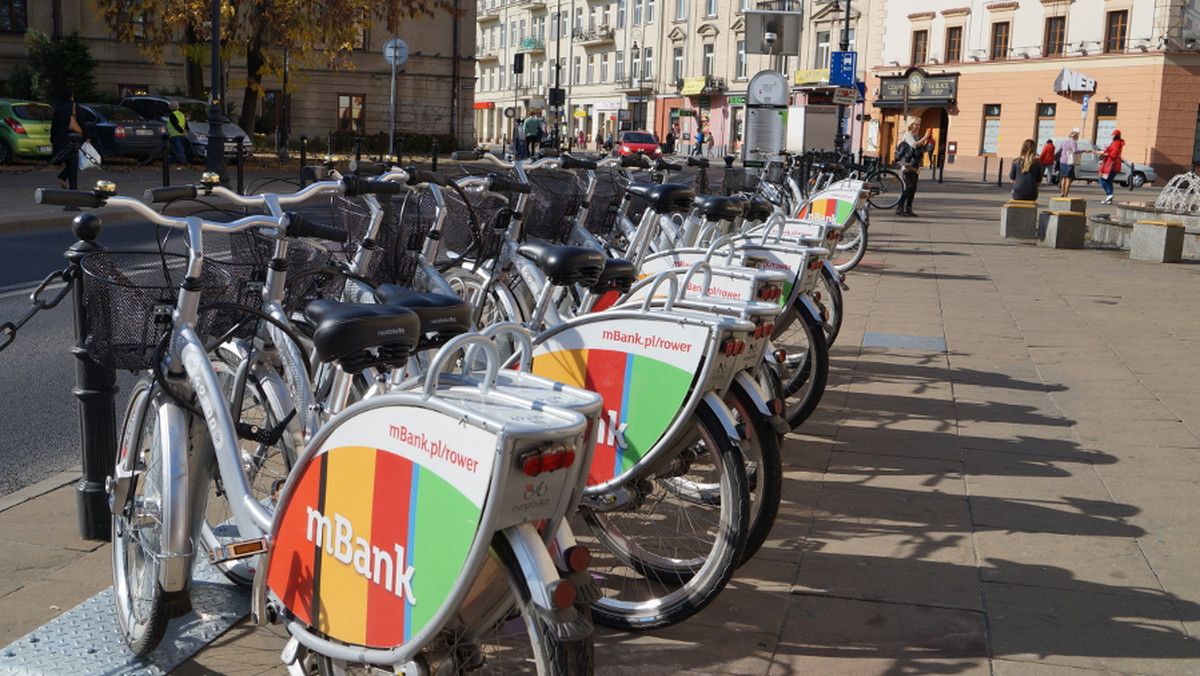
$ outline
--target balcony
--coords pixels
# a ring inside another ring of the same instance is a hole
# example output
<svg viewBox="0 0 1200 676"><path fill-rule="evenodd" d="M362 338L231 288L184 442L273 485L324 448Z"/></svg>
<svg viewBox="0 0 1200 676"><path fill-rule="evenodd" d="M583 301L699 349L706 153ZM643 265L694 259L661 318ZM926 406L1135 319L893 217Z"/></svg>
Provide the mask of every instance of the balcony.
<svg viewBox="0 0 1200 676"><path fill-rule="evenodd" d="M533 11L546 9L546 0L523 0L519 6L523 9Z"/></svg>
<svg viewBox="0 0 1200 676"><path fill-rule="evenodd" d="M477 47L475 57L478 62L486 62L497 61L499 58L499 50L493 49L489 49L481 47Z"/></svg>
<svg viewBox="0 0 1200 676"><path fill-rule="evenodd" d="M654 78L625 78L614 82L613 87L618 92L629 94L636 94L654 90Z"/></svg>
<svg viewBox="0 0 1200 676"><path fill-rule="evenodd" d="M728 89L724 78L709 75L689 78L674 79L671 83L677 93L686 96L691 96L722 93Z"/></svg>
<svg viewBox="0 0 1200 676"><path fill-rule="evenodd" d="M597 46L614 43L615 31L610 27L605 24L596 28L574 31L573 36L574 41L584 46Z"/></svg>
<svg viewBox="0 0 1200 676"><path fill-rule="evenodd" d="M518 47L518 51L529 53L545 53L545 44L543 40L539 38L524 38L519 41Z"/></svg>
<svg viewBox="0 0 1200 676"><path fill-rule="evenodd" d="M477 22L481 24L499 20L501 15L501 9L498 7L492 7L485 10L480 10L477 15Z"/></svg>

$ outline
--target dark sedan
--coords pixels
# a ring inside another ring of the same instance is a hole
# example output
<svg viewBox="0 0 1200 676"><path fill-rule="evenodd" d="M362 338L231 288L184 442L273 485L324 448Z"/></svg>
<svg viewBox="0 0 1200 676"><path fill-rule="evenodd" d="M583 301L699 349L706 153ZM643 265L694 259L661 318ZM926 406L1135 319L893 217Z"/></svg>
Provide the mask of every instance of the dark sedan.
<svg viewBox="0 0 1200 676"><path fill-rule="evenodd" d="M77 113L79 121L84 128L87 137L99 151L103 158L118 157L147 158L160 150L165 126L164 122L147 120L131 109L114 104L77 104Z"/></svg>

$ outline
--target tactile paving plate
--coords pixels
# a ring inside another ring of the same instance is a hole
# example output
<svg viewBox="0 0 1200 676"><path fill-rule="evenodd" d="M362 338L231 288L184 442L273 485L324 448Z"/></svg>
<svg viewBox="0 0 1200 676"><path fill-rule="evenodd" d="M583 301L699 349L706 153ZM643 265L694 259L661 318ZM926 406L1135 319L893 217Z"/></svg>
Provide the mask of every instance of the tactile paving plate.
<svg viewBox="0 0 1200 676"><path fill-rule="evenodd" d="M69 673L73 676L126 675L148 676L166 674L215 639L249 612L249 596L231 583L217 570L206 562L196 564L191 594L193 609L188 614L170 621L167 632L159 647L147 658L137 657L127 650L118 630L111 587L0 650L0 675L38 675Z"/></svg>

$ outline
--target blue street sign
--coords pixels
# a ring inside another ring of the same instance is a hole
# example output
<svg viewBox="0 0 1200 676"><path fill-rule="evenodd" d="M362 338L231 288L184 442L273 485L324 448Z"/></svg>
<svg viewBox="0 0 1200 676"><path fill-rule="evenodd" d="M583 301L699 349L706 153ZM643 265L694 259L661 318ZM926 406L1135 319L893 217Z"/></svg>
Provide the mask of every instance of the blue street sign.
<svg viewBox="0 0 1200 676"><path fill-rule="evenodd" d="M1082 112L1086 113L1088 110L1090 99L1090 95L1086 94L1082 97Z"/></svg>
<svg viewBox="0 0 1200 676"><path fill-rule="evenodd" d="M845 52L834 52L831 54L830 73L830 84L850 87L855 85L856 79L856 67L857 53L853 51L847 51Z"/></svg>

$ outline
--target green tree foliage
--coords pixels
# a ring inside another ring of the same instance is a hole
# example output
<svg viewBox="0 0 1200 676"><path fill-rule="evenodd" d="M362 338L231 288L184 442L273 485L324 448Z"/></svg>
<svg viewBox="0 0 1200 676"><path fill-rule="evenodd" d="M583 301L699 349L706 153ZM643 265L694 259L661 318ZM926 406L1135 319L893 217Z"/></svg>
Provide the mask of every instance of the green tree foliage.
<svg viewBox="0 0 1200 676"><path fill-rule="evenodd" d="M74 92L77 100L92 100L95 95L95 80L93 74L96 64L77 31L56 40L35 29L28 29L23 39L29 66L32 72L29 85L31 97L42 101L57 102L62 92L69 90Z"/></svg>
<svg viewBox="0 0 1200 676"><path fill-rule="evenodd" d="M285 68L291 71L323 64L334 69L353 67L351 56L363 33L380 21L390 33L395 33L404 19L454 11L455 0L222 0L222 37L225 59L235 53L246 58L248 75L241 113L241 127L248 129L253 127L258 98L264 93L262 82L265 77L282 77ZM94 0L99 15L120 39L127 41L137 39L147 54L161 64L163 49L169 45L179 47L184 56L195 62L203 61L210 33L211 0ZM187 41L188 31L195 33L196 41Z"/></svg>

